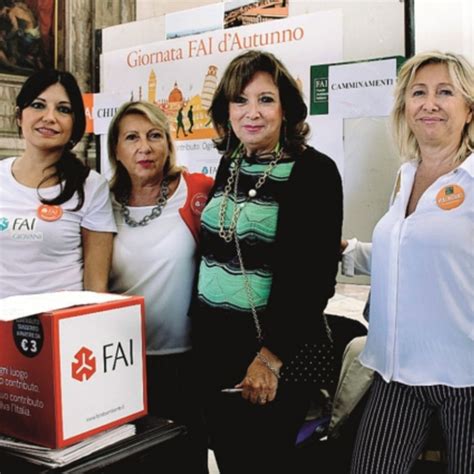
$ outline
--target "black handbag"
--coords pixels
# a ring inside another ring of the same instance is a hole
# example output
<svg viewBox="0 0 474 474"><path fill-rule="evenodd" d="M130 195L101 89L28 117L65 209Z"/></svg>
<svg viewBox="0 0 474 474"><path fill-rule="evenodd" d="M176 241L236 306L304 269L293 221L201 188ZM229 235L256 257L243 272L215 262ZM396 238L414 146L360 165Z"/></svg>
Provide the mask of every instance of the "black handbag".
<svg viewBox="0 0 474 474"><path fill-rule="evenodd" d="M304 343L288 363L285 363L280 372L280 379L287 383L310 383L325 389L332 393L336 389L341 368L343 354L347 344L355 337L367 335L367 328L358 321L347 317L337 315L323 314L325 331L318 340Z"/></svg>
<svg viewBox="0 0 474 474"><path fill-rule="evenodd" d="M333 337L333 334L325 314L323 314L324 323L326 331L317 341L309 342L304 343L290 360L284 364L280 372L280 380L286 383L311 384L333 391L337 385L340 365Z"/></svg>

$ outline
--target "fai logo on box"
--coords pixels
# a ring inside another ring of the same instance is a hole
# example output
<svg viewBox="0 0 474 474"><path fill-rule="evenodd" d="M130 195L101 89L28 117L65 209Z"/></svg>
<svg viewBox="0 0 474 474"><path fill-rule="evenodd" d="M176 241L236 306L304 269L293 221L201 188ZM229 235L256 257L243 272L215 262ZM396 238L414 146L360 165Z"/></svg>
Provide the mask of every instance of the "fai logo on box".
<svg viewBox="0 0 474 474"><path fill-rule="evenodd" d="M122 342L106 344L102 347L102 361L103 373L114 372L119 365L127 367L134 365L133 352L133 340L130 339L127 344L122 345ZM75 360L71 365L72 378L80 382L87 381L96 373L97 369L96 358L91 350L83 346L74 356Z"/></svg>
<svg viewBox="0 0 474 474"><path fill-rule="evenodd" d="M72 378L77 380L81 382L90 378L96 371L96 359L93 354L91 350L83 346L75 355L75 362L72 363Z"/></svg>

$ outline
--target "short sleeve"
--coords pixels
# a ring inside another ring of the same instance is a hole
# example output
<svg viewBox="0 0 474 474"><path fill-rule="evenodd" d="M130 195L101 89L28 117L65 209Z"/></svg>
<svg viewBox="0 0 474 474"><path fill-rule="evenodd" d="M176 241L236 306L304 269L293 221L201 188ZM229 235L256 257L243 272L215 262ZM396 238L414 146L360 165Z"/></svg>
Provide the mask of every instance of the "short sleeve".
<svg viewBox="0 0 474 474"><path fill-rule="evenodd" d="M107 180L95 171L91 170L85 184L85 191L84 214L81 224L81 227L94 231L103 232L115 232L117 231L112 208L109 186Z"/></svg>

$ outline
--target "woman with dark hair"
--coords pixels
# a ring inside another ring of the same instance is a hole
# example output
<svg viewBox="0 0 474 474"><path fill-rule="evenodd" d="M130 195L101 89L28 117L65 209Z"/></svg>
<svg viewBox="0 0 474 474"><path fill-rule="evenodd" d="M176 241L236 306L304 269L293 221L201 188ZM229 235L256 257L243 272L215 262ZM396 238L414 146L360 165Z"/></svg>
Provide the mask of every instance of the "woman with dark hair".
<svg viewBox="0 0 474 474"><path fill-rule="evenodd" d="M0 209L1 221L0 246L2 250L0 261L0 297L23 294L47 292L61 290L81 290L106 291L111 258L113 234L116 229L106 180L83 164L71 150L82 137L85 129L85 116L81 93L74 77L70 73L47 69L38 71L26 80L17 97L16 104L17 123L25 141L25 150L21 157L4 159L0 163Z"/></svg>
<svg viewBox="0 0 474 474"><path fill-rule="evenodd" d="M326 332L323 311L334 290L339 258L342 216L342 190L340 177L335 164L331 159L307 145L308 126L305 122L307 109L297 84L283 64L269 52L249 51L233 59L224 73L210 107L210 114L219 136L215 145L223 153L209 201L202 215L201 232L201 257L197 287L191 310L194 348L203 385L204 401L211 441L221 473L264 472L292 472L291 460L298 431L305 419L311 397L311 384L298 383L298 374L288 374L280 379L280 370L294 362L297 353L306 343L311 344ZM315 233L308 230L308 218L316 222L321 231ZM315 273L315 279L307 279L308 270Z"/></svg>

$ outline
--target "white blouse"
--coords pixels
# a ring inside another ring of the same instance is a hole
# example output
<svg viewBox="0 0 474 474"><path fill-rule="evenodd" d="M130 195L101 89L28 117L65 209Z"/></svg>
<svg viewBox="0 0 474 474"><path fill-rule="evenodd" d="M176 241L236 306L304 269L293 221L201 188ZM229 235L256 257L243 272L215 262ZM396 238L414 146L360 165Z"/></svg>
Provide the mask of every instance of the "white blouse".
<svg viewBox="0 0 474 474"><path fill-rule="evenodd" d="M474 159L472 154L458 168L436 180L422 195L414 212L406 218L406 211L417 167L417 163L405 163L400 170L401 186L392 206L375 228L372 242L371 317L367 344L361 356L361 363L381 374L386 381L394 380L409 385L432 385L441 384L455 387L474 386L474 187ZM452 202L456 207L445 209L447 202Z"/></svg>

